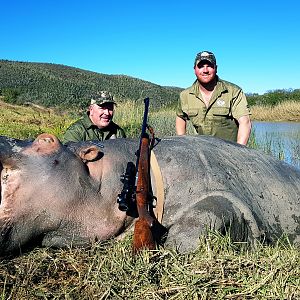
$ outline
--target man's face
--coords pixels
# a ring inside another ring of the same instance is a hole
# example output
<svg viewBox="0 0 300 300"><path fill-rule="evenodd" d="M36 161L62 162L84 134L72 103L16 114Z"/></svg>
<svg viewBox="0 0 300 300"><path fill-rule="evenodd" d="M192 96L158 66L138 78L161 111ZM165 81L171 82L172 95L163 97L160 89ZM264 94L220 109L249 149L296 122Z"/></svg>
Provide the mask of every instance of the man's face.
<svg viewBox="0 0 300 300"><path fill-rule="evenodd" d="M93 124L94 124L100 128L104 128L108 126L110 123L113 117L114 109L114 103L110 102L108 102L100 105L95 104L91 105L90 104L89 111L90 112L89 116Z"/></svg>
<svg viewBox="0 0 300 300"><path fill-rule="evenodd" d="M203 60L196 65L194 69L195 70L195 74L198 80L201 84L206 84L210 83L214 81L217 73L217 66L208 61L204 60Z"/></svg>

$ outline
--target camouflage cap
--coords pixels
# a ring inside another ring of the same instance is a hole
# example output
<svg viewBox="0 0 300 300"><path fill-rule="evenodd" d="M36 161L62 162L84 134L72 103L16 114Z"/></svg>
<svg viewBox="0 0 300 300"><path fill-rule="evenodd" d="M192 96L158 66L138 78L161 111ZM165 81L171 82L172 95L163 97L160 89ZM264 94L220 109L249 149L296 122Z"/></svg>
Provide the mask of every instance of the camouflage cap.
<svg viewBox="0 0 300 300"><path fill-rule="evenodd" d="M203 52L199 52L196 56L195 60L194 65L195 66L200 62L204 60L208 61L213 64L216 65L216 60L215 56L212 52L206 51L201 51Z"/></svg>
<svg viewBox="0 0 300 300"><path fill-rule="evenodd" d="M99 92L98 92L94 95L91 98L91 105L94 104L100 105L108 102L116 104L116 102L114 100L112 95L107 91L101 91Z"/></svg>

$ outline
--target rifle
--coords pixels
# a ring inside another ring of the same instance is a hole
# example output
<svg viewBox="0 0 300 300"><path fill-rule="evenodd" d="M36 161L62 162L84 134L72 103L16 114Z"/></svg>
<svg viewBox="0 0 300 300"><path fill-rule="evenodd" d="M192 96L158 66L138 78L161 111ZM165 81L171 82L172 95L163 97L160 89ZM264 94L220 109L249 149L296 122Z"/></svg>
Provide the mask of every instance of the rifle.
<svg viewBox="0 0 300 300"><path fill-rule="evenodd" d="M142 249L155 249L155 245L156 246L151 228L153 227L155 220L150 213L149 201L150 189L150 174L149 170L150 162L150 141L149 136L146 132L147 126L147 120L149 105L149 97L144 100L145 107L142 126L139 149L137 155L137 160L136 167L137 171L136 176L136 202L138 214L139 217L135 224L133 240L133 252L136 253Z"/></svg>
<svg viewBox="0 0 300 300"><path fill-rule="evenodd" d="M149 166L150 168L150 151L153 146L154 138L153 129L147 125L147 120L149 105L149 98L144 99L145 107L141 134L139 148L136 153L137 157L136 166L131 162L127 163L125 174L121 175L121 181L123 184L123 188L120 194L118 194L117 201L120 210L126 212L128 216L139 217L135 224L133 242L133 253L135 254L142 249L155 249L156 243L163 245L168 229L158 222L153 213L153 197L151 188ZM150 132L152 137L151 140L146 132L147 128Z"/></svg>

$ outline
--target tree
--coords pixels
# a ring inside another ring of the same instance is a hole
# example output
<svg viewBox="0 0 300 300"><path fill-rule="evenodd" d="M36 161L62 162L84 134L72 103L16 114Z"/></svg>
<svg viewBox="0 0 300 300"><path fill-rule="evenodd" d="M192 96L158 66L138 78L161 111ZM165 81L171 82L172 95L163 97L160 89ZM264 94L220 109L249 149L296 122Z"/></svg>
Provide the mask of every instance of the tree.
<svg viewBox="0 0 300 300"><path fill-rule="evenodd" d="M2 90L2 96L4 97L4 101L9 103L13 103L13 104L17 103L17 99L20 94L21 93L17 90L12 88L6 88Z"/></svg>

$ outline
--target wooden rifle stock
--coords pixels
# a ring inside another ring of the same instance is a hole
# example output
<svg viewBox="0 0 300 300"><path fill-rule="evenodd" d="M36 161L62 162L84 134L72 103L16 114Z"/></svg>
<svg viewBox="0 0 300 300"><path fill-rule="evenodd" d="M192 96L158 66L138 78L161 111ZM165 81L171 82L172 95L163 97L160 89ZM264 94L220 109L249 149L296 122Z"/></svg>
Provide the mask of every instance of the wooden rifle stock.
<svg viewBox="0 0 300 300"><path fill-rule="evenodd" d="M133 252L136 253L142 249L155 249L156 244L155 243L151 228L154 224L154 218L150 215L149 206L150 174L149 170L150 162L149 160L150 156L149 141L149 137L147 133L145 133L146 127L146 122L149 102L149 98L144 99L146 106L143 123L139 151L138 155L137 172L136 197L136 201L139 218L135 223L133 242Z"/></svg>

